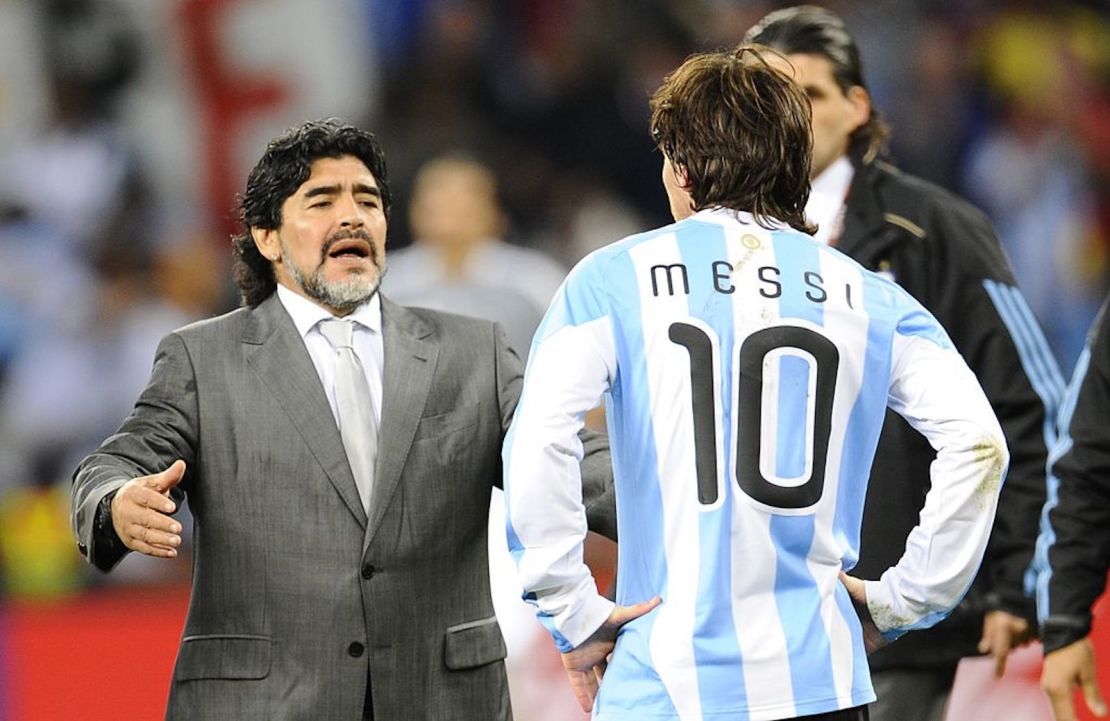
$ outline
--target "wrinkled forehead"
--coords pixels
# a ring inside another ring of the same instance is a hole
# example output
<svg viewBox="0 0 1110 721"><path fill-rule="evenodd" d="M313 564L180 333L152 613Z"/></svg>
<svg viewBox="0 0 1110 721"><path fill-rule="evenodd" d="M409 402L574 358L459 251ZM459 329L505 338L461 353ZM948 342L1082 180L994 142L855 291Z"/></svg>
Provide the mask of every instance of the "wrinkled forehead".
<svg viewBox="0 0 1110 721"><path fill-rule="evenodd" d="M302 195L321 187L351 188L358 187L379 188L378 182L367 166L357 157L347 155L336 158L319 158L312 162L308 178L297 189L293 195Z"/></svg>

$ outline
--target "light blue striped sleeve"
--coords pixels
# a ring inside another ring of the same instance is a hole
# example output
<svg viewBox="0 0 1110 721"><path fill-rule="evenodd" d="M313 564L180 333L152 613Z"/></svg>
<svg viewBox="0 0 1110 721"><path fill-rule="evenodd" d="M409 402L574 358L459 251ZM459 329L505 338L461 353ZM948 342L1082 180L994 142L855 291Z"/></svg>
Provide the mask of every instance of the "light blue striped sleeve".
<svg viewBox="0 0 1110 721"><path fill-rule="evenodd" d="M578 437L586 412L595 407L616 373L615 346L605 296L602 256L592 255L577 266L560 287L533 341L520 402L503 449L507 540L520 575L525 599L537 607L537 616L564 653L579 645L605 621L614 605L599 594L588 567L583 562L582 546L587 530L585 510L582 503L580 463L583 451Z"/></svg>

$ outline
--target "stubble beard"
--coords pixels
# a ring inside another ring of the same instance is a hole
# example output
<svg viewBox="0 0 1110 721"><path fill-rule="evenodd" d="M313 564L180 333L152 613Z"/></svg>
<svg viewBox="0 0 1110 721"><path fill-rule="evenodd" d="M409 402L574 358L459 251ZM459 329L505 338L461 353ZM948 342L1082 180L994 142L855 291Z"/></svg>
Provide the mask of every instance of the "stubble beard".
<svg viewBox="0 0 1110 721"><path fill-rule="evenodd" d="M338 234L328 240L321 249L321 260L314 270L309 274L304 273L297 265L284 242L280 241L283 255L291 277L304 291L307 296L339 314L346 315L373 298L379 289L381 281L387 270L387 266L378 249L366 233L357 232ZM353 269L347 279L339 281L328 281L324 275L324 267L330 249L337 241L357 236L366 241L370 248L370 260L377 269L377 273L368 274L361 269Z"/></svg>

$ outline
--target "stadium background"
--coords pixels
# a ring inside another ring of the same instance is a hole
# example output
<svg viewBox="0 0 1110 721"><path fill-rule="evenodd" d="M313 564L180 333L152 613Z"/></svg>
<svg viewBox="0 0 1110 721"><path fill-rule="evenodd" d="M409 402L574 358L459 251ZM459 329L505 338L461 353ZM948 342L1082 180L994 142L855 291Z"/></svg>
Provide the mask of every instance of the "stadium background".
<svg viewBox="0 0 1110 721"><path fill-rule="evenodd" d="M0 720L160 718L187 599L188 556L169 563L130 557L109 577L82 565L67 525L68 476L76 461L115 428L144 384L158 337L179 325L236 305L227 265L234 195L269 136L312 116L342 116L377 131L387 151L396 198L389 248L410 243L406 199L418 163L441 150L465 149L487 160L500 179L512 242L544 251L568 267L593 247L668 219L658 163L646 131L646 96L690 51L728 47L763 13L787 3L692 0L0 0ZM891 153L899 165L970 197L992 217L1064 372L1069 374L1106 285L1110 226L1110 11L1104 1L873 0L824 3L844 16L859 41L875 101L895 129ZM498 577L519 721L579 720L552 649L512 598L510 572L500 567ZM949 719L1048 719L1038 687L1039 648L1018 653L1005 680L991 681L988 663L964 662ZM1102 660L1110 659L1106 619L1099 623Z"/></svg>

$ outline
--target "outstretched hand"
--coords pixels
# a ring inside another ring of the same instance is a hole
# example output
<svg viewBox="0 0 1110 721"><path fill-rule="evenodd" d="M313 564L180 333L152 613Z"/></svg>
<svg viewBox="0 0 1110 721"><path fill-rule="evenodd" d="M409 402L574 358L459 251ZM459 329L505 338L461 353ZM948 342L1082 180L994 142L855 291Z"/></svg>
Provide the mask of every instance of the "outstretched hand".
<svg viewBox="0 0 1110 721"><path fill-rule="evenodd" d="M849 575L841 570L840 580L847 590L852 601L862 626L866 653L870 654L882 647L887 643L874 622L867 603L866 588L864 581Z"/></svg>
<svg viewBox="0 0 1110 721"><path fill-rule="evenodd" d="M648 613L662 603L658 596L649 601L629 606L618 606L614 608L607 620L590 637L570 651L562 654L562 660L573 691L583 711L590 712L606 667L609 656L614 648L618 632L625 624Z"/></svg>
<svg viewBox="0 0 1110 721"><path fill-rule="evenodd" d="M123 485L112 499L111 506L112 523L117 535L127 548L154 557L171 558L177 556L177 548L181 542L181 524L168 515L176 511L176 505L170 497L170 490L179 484L185 474L185 461L177 460L166 470L156 474L135 478Z"/></svg>

